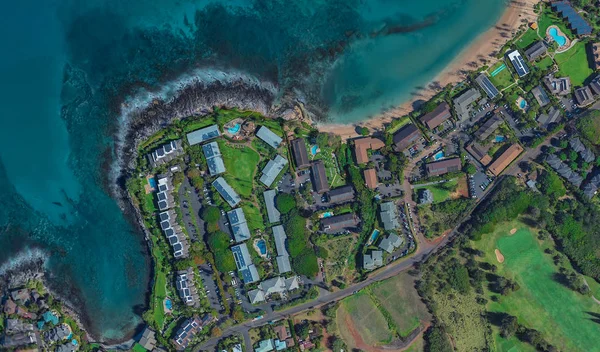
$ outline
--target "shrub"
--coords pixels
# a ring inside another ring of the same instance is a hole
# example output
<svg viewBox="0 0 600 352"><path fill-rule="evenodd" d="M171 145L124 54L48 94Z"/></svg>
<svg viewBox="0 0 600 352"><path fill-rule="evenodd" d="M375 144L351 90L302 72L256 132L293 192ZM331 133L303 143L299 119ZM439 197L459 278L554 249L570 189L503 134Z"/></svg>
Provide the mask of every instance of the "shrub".
<svg viewBox="0 0 600 352"><path fill-rule="evenodd" d="M205 207L202 213L202 219L210 225L214 225L217 224L221 216L221 214L219 208L212 206L208 206L210 207Z"/></svg>
<svg viewBox="0 0 600 352"><path fill-rule="evenodd" d="M296 204L295 199L292 195L284 193L282 193L277 196L276 201L276 205L279 211L283 214L288 214L292 209L296 208Z"/></svg>

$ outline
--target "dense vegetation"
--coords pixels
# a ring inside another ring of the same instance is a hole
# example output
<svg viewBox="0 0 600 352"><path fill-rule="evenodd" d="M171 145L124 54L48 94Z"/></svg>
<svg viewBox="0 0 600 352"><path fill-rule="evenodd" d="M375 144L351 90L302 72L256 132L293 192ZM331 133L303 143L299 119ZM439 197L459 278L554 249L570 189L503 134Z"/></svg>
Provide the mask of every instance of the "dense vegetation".
<svg viewBox="0 0 600 352"><path fill-rule="evenodd" d="M284 229L288 238L288 246L289 253L292 259L292 266L295 272L301 275L305 275L309 277L314 277L318 272L317 258L312 245L309 240L310 235L306 226L306 218L301 216L297 209L292 209L286 214L282 216Z"/></svg>
<svg viewBox="0 0 600 352"><path fill-rule="evenodd" d="M595 145L600 145L600 111L594 110L589 110L585 115L577 120L577 127L580 133L591 143Z"/></svg>

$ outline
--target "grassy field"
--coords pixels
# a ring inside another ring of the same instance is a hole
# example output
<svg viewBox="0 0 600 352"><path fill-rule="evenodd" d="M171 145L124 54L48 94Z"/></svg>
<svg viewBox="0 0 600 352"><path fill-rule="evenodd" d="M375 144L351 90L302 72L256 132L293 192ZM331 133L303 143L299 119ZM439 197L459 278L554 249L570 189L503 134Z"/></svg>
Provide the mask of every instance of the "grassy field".
<svg viewBox="0 0 600 352"><path fill-rule="evenodd" d="M244 203L242 206L247 222L249 229L253 232L257 230L264 231L265 229L265 225L262 216L258 207L251 203Z"/></svg>
<svg viewBox="0 0 600 352"><path fill-rule="evenodd" d="M458 184L458 179L454 179L447 182L433 185L418 187L414 187L414 192L418 194L418 191L424 189L428 189L433 193L434 203L439 203L444 201L450 198L452 193L456 191Z"/></svg>
<svg viewBox="0 0 600 352"><path fill-rule="evenodd" d="M253 180L260 157L258 153L250 148L245 146L241 147L235 147L227 143L223 139L219 139L219 147L222 154L226 170L224 177L231 187L243 197L251 197L253 190Z"/></svg>
<svg viewBox="0 0 600 352"><path fill-rule="evenodd" d="M406 336L420 325L422 321L429 321L431 318L426 307L422 301L414 288L414 279L406 273L402 273L392 278L377 284L373 285L371 289L373 294L382 305L384 309L389 312L396 325L398 332L401 336Z"/></svg>
<svg viewBox="0 0 600 352"><path fill-rule="evenodd" d="M516 336L511 337L510 339L506 339L500 336L500 333L496 328L494 332L494 336L495 352L534 352L537 350L532 346L524 342L520 341Z"/></svg>
<svg viewBox="0 0 600 352"><path fill-rule="evenodd" d="M153 315L154 320L159 328L163 327L165 319L165 314L163 304L163 302L167 294L166 290L167 280L165 269L162 264L164 260L164 255L161 251L156 238L152 235L152 241L154 242L153 249L153 255L155 259L155 279L152 303Z"/></svg>
<svg viewBox="0 0 600 352"><path fill-rule="evenodd" d="M535 42L542 39L538 36L538 35L536 31L530 28L520 37L520 39L515 42L516 47L520 49L524 49L528 47Z"/></svg>
<svg viewBox="0 0 600 352"><path fill-rule="evenodd" d="M144 194L144 200L145 204L144 207L151 212L155 212L156 210L156 208L154 202L154 193Z"/></svg>
<svg viewBox="0 0 600 352"><path fill-rule="evenodd" d="M547 56L541 60L535 63L535 66L539 68L540 70L545 71L551 67L553 66L554 62L551 57Z"/></svg>
<svg viewBox="0 0 600 352"><path fill-rule="evenodd" d="M522 324L540 331L549 342L564 351L600 351L600 325L592 321L592 314L600 314L600 306L593 301L591 297L579 295L554 279L558 269L554 264L551 256L543 252L545 248L552 246L550 239L544 243L537 240L534 230L518 222L511 222L498 227L494 233L484 236L482 240L473 243L474 247L483 251L486 261L498 265L498 274L517 281L521 288L507 296L500 296L499 302L489 302L488 309L495 312L504 312L516 316ZM497 262L494 251L497 247L506 258L502 265ZM509 235L512 228L519 229L514 235Z"/></svg>
<svg viewBox="0 0 600 352"><path fill-rule="evenodd" d="M369 295L363 292L359 292L343 300L342 305L340 309L345 309L354 323L363 340L368 344L373 346L390 343L393 337L392 333L388 328L385 318L379 310L374 304ZM338 326L346 326L342 323L338 322Z"/></svg>
<svg viewBox="0 0 600 352"><path fill-rule="evenodd" d="M514 79L509 69L506 68L500 72L495 76L492 77L491 74L495 70L499 68L500 66L505 65L505 61L501 60L489 69L487 70L490 75L490 79L493 84L500 90L504 89L514 83Z"/></svg>
<svg viewBox="0 0 600 352"><path fill-rule="evenodd" d="M573 86L582 86L585 80L593 74L593 70L590 68L586 51L586 44L583 42L577 42L569 51L555 55L555 60L559 67L559 71L556 75L557 77L566 76L570 76Z"/></svg>
<svg viewBox="0 0 600 352"><path fill-rule="evenodd" d="M387 131L387 133L393 134L401 128L410 123L411 121L409 117L408 116L404 116L394 120L392 123L393 127L390 127Z"/></svg>

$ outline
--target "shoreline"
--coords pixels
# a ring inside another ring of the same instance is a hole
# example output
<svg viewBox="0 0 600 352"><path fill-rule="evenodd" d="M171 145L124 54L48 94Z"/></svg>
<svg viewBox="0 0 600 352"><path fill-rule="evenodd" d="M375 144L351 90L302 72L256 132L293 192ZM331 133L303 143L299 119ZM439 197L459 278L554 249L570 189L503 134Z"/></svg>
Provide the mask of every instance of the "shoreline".
<svg viewBox="0 0 600 352"><path fill-rule="evenodd" d="M355 131L356 127L367 127L370 133L382 132L387 124L394 119L408 114L414 111L413 103L419 100L429 100L439 92L431 86L433 82L436 86L443 87L463 81L466 77L465 72L472 71L471 63L483 58L488 59L495 59L495 55L522 25L533 21L537 16L533 11L533 6L542 0L511 0L505 11L492 27L478 36L440 72L431 80L424 85L427 88L420 90L416 96L400 105L365 121L352 123L316 123L319 131L339 135L343 139L359 137L360 135Z"/></svg>

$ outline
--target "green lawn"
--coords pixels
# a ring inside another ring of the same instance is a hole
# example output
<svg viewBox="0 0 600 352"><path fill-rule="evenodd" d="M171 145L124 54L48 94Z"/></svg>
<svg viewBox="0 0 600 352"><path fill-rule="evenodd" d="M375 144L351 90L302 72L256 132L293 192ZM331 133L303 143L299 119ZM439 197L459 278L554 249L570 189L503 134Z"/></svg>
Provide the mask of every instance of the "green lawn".
<svg viewBox="0 0 600 352"><path fill-rule="evenodd" d="M521 341L515 336L511 337L510 339L506 339L500 336L500 332L495 328L494 335L495 351L500 352L535 352L536 350L534 347L527 343Z"/></svg>
<svg viewBox="0 0 600 352"><path fill-rule="evenodd" d="M343 300L340 309L345 309L350 316L354 323L358 332L366 343L372 346L389 343L391 342L393 337L392 333L388 328L385 318L371 299L367 293L359 292Z"/></svg>
<svg viewBox="0 0 600 352"><path fill-rule="evenodd" d="M489 301L488 310L496 312L504 312L516 316L520 323L540 331L547 341L564 351L598 351L600 344L600 325L592 321L592 314L600 314L600 306L587 296L583 296L567 288L553 278L559 270L554 264L551 256L542 251L551 245L550 240L545 243L539 243L533 230L517 221L498 226L494 233L484 236L482 240L473 243L474 247L485 252L485 260L498 266L498 274L517 281L521 289L506 296L501 296L499 302ZM505 257L503 265L497 262L494 251L497 247ZM509 234L511 228L519 229L513 236Z"/></svg>
<svg viewBox="0 0 600 352"><path fill-rule="evenodd" d="M393 134L401 128L410 123L411 121L409 117L408 116L404 116L393 120L391 124L392 125L387 131L387 133Z"/></svg>
<svg viewBox="0 0 600 352"><path fill-rule="evenodd" d="M194 117L190 119L185 119L184 121L184 125L183 129L185 133L187 133L206 127L215 123L216 123L216 121L214 117L209 115L210 116Z"/></svg>
<svg viewBox="0 0 600 352"><path fill-rule="evenodd" d="M514 79L509 69L506 68L500 72L495 76L492 77L491 74L493 72L501 66L506 64L504 60L501 60L489 69L488 70L490 81L500 90L504 89L514 83Z"/></svg>
<svg viewBox="0 0 600 352"><path fill-rule="evenodd" d="M373 285L371 289L373 294L382 305L384 309L389 312L398 329L398 333L403 336L407 336L424 321L429 321L431 318L426 308L414 287L414 279L405 272L392 278Z"/></svg>
<svg viewBox="0 0 600 352"><path fill-rule="evenodd" d="M538 32L541 36L545 36L547 30L551 25L555 25L561 29L561 31L569 37L569 39L573 39L574 37L571 30L567 26L562 19L557 16L550 8L549 6L544 6L544 9L538 20Z"/></svg>
<svg viewBox="0 0 600 352"><path fill-rule="evenodd" d="M265 225L262 216L258 207L251 203L244 203L242 206L246 219L249 228L252 232L258 230L265 231Z"/></svg>
<svg viewBox="0 0 600 352"><path fill-rule="evenodd" d="M133 352L145 352L147 351L143 346L138 343L137 343L133 346L132 351Z"/></svg>
<svg viewBox="0 0 600 352"><path fill-rule="evenodd" d="M440 203L450 198L450 195L455 192L458 185L458 180L454 179L447 182L442 183L433 185L419 187L415 187L414 190L417 194L420 189L428 189L433 193L434 203Z"/></svg>
<svg viewBox="0 0 600 352"><path fill-rule="evenodd" d="M248 198L253 194L253 183L254 177L260 157L257 152L246 146L239 146L230 144L222 139L218 140L220 150L223 157L224 163L227 171L223 176L229 184L240 196Z"/></svg>
<svg viewBox="0 0 600 352"><path fill-rule="evenodd" d="M167 278L165 270L162 264L164 260L164 256L160 249L156 239L153 235L153 254L155 261L155 267L154 269L156 274L155 279L152 303L153 315L154 320L159 328L163 327L165 319L165 314L163 304L163 302L167 294L166 290L167 282Z"/></svg>
<svg viewBox="0 0 600 352"><path fill-rule="evenodd" d="M154 194L152 193L148 193L150 194L145 194L144 196L145 206L144 204L145 209L151 212L155 212L156 210L156 208L154 202Z"/></svg>
<svg viewBox="0 0 600 352"><path fill-rule="evenodd" d="M537 32L530 28L521 36L521 38L515 42L515 45L520 49L524 49L528 47L535 42L542 39L538 36Z"/></svg>
<svg viewBox="0 0 600 352"><path fill-rule="evenodd" d="M313 156L313 160L322 160L325 166L328 182L332 189L346 184L339 171L337 162L333 154L333 149L330 147L323 147L325 148L320 148L320 150L317 154ZM310 145L309 148L309 155L311 155L310 152Z"/></svg>
<svg viewBox="0 0 600 352"><path fill-rule="evenodd" d="M566 52L555 55L555 60L559 67L559 71L556 75L557 77L566 76L570 76L573 86L582 86L585 80L592 75L594 71L590 68L586 51L586 44L583 42L579 42Z"/></svg>
<svg viewBox="0 0 600 352"><path fill-rule="evenodd" d="M545 71L551 67L552 67L554 63L551 57L550 56L546 56L541 60L535 63L535 66L539 68L541 71Z"/></svg>

